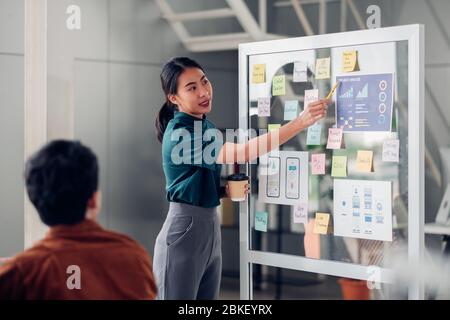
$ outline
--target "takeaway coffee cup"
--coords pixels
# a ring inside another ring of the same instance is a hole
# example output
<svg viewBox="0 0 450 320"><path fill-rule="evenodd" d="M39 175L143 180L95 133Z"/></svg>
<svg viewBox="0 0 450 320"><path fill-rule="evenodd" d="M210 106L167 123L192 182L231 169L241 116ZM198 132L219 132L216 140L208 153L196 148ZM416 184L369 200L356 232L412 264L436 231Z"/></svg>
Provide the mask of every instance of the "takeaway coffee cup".
<svg viewBox="0 0 450 320"><path fill-rule="evenodd" d="M229 191L231 200L234 201L244 201L246 198L246 193L245 195L246 187L245 187L248 183L249 177L244 174L240 173L236 174L232 174L227 177Z"/></svg>

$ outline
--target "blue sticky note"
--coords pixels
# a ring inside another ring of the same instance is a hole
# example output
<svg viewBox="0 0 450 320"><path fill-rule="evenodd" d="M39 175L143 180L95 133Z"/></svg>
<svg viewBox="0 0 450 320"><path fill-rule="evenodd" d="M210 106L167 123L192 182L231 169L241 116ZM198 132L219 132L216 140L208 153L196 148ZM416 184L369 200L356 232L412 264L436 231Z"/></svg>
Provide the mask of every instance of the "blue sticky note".
<svg viewBox="0 0 450 320"><path fill-rule="evenodd" d="M284 120L291 120L295 119L298 115L298 101L296 100L285 101L284 112Z"/></svg>
<svg viewBox="0 0 450 320"><path fill-rule="evenodd" d="M256 212L255 219L255 230L265 232L267 232L268 217L268 213L266 212Z"/></svg>
<svg viewBox="0 0 450 320"><path fill-rule="evenodd" d="M307 135L307 145L320 145L321 143L321 139L322 125L317 123L308 128Z"/></svg>

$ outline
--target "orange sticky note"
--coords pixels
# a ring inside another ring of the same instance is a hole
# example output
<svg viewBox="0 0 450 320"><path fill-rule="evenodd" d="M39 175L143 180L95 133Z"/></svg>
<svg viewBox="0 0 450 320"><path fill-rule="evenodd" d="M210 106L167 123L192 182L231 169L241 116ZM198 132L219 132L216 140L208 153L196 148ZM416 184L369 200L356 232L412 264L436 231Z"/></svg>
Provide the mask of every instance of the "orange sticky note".
<svg viewBox="0 0 450 320"><path fill-rule="evenodd" d="M315 220L314 228L313 232L317 234L325 234L331 233L330 222L330 214L326 213L316 213Z"/></svg>
<svg viewBox="0 0 450 320"><path fill-rule="evenodd" d="M373 151L359 150L357 153L357 157L356 170L359 172L372 172L373 164Z"/></svg>
<svg viewBox="0 0 450 320"><path fill-rule="evenodd" d="M358 51L356 50L350 50L352 51L347 51L343 52L342 59L342 71L345 72L350 72L357 71L359 70L358 59Z"/></svg>
<svg viewBox="0 0 450 320"><path fill-rule="evenodd" d="M316 259L320 259L320 235L313 233L313 231L315 223L315 219L311 219L305 227L304 243L305 257L310 258Z"/></svg>

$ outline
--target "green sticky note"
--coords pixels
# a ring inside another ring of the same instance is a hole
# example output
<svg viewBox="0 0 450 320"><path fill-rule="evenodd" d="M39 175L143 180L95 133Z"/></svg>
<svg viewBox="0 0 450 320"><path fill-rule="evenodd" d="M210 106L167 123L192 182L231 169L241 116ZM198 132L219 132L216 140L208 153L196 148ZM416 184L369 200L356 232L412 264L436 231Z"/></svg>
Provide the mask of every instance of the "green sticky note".
<svg viewBox="0 0 450 320"><path fill-rule="evenodd" d="M272 86L272 95L275 96L285 95L285 75L278 75L280 76L275 76L273 77Z"/></svg>
<svg viewBox="0 0 450 320"><path fill-rule="evenodd" d="M255 219L255 230L265 232L267 232L268 214L267 212L256 212Z"/></svg>
<svg viewBox="0 0 450 320"><path fill-rule="evenodd" d="M321 143L321 137L322 125L316 123L308 128L307 135L307 145L320 145Z"/></svg>
<svg viewBox="0 0 450 320"><path fill-rule="evenodd" d="M269 132L272 131L279 129L281 126L281 124L268 124L268 130Z"/></svg>
<svg viewBox="0 0 450 320"><path fill-rule="evenodd" d="M284 120L292 120L298 117L298 101L296 100L290 100L285 102L284 111Z"/></svg>
<svg viewBox="0 0 450 320"><path fill-rule="evenodd" d="M347 177L347 156L333 156L332 161L332 170L331 175L334 177Z"/></svg>

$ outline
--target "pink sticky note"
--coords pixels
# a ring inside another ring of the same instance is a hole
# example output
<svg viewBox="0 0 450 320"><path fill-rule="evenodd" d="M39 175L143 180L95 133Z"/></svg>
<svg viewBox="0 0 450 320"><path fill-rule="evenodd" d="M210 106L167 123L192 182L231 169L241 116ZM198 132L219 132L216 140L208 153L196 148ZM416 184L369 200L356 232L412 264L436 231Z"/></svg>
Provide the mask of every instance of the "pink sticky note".
<svg viewBox="0 0 450 320"><path fill-rule="evenodd" d="M325 154L312 154L311 158L312 174L314 175L318 175L325 174Z"/></svg>
<svg viewBox="0 0 450 320"><path fill-rule="evenodd" d="M258 98L258 116L261 117L270 117L270 98L265 97L263 98Z"/></svg>
<svg viewBox="0 0 450 320"><path fill-rule="evenodd" d="M341 149L343 130L342 132L342 128L329 128L327 145L326 149Z"/></svg>
<svg viewBox="0 0 450 320"><path fill-rule="evenodd" d="M302 223L306 226L308 222L308 204L306 203L300 203L295 205L294 204L293 213L294 223Z"/></svg>

